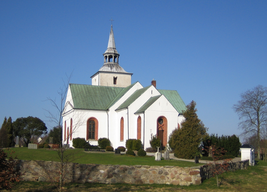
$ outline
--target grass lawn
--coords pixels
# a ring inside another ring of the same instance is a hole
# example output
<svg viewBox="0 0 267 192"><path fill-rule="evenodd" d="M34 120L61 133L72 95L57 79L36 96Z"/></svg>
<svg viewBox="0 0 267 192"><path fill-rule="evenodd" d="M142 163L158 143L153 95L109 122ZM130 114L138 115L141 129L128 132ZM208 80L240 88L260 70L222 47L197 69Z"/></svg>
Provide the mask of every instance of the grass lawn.
<svg viewBox="0 0 267 192"><path fill-rule="evenodd" d="M172 166L189 167L203 165L201 164L197 164L190 162L183 161L169 160L155 161L155 158L149 156L143 157L139 157L123 155L115 155L114 153L104 152L87 153L82 149L69 149L65 152L69 158L71 162L83 164L108 164L119 165L117 164L124 165L139 165L162 166ZM59 157L56 150L46 149L29 149L25 147L23 148L12 148L8 150L16 152L11 156L15 156L21 160L34 160L55 161L59 161Z"/></svg>

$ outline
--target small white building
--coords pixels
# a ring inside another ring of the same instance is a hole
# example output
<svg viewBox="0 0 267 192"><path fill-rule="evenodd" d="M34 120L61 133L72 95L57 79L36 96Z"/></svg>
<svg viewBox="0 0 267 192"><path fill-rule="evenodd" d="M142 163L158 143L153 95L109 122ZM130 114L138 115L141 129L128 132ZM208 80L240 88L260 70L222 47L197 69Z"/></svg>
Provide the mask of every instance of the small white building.
<svg viewBox="0 0 267 192"><path fill-rule="evenodd" d="M240 148L241 152L241 161L248 160L249 160L249 164L250 166L254 166L255 164L255 156L254 152L255 153L254 149L251 145L247 144L243 144Z"/></svg>
<svg viewBox="0 0 267 192"><path fill-rule="evenodd" d="M98 72L91 76L92 81L92 85L76 84L69 84L63 115L63 130L62 132L63 144L69 144L72 148L72 140L77 137L84 138L92 145L98 145L98 138L109 138L114 148L121 146L125 146L127 139L140 139L145 149L150 146L151 136L157 135L161 139L163 146L166 146L170 135L174 129L179 128L184 118L181 113L186 110L186 106L177 91L173 90L161 90L156 88L156 80L152 81L150 86L144 87L138 82L131 84L131 78L132 74L125 71L119 64L119 54L116 49L112 25L111 28L107 49L104 55L104 63Z"/></svg>

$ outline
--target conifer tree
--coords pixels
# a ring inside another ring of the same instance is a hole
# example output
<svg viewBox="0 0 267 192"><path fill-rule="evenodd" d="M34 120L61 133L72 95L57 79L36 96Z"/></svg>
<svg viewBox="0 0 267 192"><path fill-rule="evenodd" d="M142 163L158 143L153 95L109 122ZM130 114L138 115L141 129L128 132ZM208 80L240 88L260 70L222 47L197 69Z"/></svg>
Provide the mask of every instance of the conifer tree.
<svg viewBox="0 0 267 192"><path fill-rule="evenodd" d="M194 157L198 152L198 148L202 140L202 138L206 136L206 129L204 125L198 117L196 113L197 110L195 108L196 104L193 100L187 107L187 109L184 113L185 120L182 124L182 128L174 130L170 137L169 142L170 140L169 144L174 150L174 154L176 157L183 158L187 158L189 159Z"/></svg>
<svg viewBox="0 0 267 192"><path fill-rule="evenodd" d="M0 132L0 147L4 148L7 147L8 147L8 145L7 132L6 127L7 121L6 116L1 127Z"/></svg>
<svg viewBox="0 0 267 192"><path fill-rule="evenodd" d="M5 126L7 134L8 146L9 147L14 147L15 144L14 139L13 130L12 119L13 118L9 117Z"/></svg>

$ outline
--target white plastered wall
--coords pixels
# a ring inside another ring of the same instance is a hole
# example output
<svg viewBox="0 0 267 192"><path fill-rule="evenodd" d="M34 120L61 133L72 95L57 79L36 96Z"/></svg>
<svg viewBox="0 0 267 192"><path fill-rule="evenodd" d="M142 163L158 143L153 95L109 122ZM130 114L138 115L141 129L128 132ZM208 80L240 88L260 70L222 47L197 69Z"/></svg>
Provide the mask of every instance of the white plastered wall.
<svg viewBox="0 0 267 192"><path fill-rule="evenodd" d="M115 73L109 73L101 72L92 77L92 85L104 86L121 87L126 87L130 85L131 85L131 74ZM114 85L113 78L116 77L117 77L117 83L115 84Z"/></svg>

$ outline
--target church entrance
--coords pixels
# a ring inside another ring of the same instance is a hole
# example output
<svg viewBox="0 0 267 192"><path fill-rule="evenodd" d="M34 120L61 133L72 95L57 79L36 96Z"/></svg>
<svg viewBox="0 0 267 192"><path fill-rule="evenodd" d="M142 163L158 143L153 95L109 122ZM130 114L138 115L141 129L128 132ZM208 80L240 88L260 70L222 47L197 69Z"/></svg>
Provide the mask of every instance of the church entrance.
<svg viewBox="0 0 267 192"><path fill-rule="evenodd" d="M165 147L167 144L167 119L163 116L162 116L158 118L157 121L157 136L161 141L161 147Z"/></svg>

